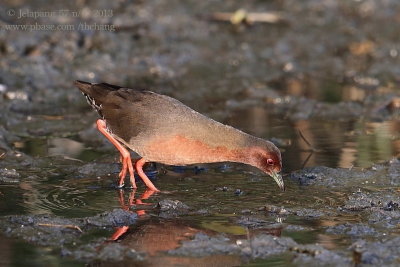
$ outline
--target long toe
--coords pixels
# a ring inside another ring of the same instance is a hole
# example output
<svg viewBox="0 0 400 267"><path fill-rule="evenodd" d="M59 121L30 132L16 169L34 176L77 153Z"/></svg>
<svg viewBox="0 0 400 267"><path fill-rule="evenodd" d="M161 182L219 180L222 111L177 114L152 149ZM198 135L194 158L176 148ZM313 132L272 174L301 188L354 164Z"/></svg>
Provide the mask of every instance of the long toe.
<svg viewBox="0 0 400 267"><path fill-rule="evenodd" d="M118 184L114 187L117 189L121 189L124 188L124 183L120 184Z"/></svg>

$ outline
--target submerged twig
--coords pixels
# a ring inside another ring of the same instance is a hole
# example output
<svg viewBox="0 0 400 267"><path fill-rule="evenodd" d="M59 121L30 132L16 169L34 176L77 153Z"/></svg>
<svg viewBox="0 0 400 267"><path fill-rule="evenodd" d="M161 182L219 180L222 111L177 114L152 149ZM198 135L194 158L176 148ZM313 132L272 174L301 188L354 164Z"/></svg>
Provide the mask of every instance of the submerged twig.
<svg viewBox="0 0 400 267"><path fill-rule="evenodd" d="M79 159L74 158L66 156L63 156L64 159L68 160L75 161L83 163L85 161L83 161Z"/></svg>
<svg viewBox="0 0 400 267"><path fill-rule="evenodd" d="M74 229L82 233L83 233L83 232L79 226L75 225L65 225L55 224L43 223L39 223L38 226L55 227L66 228L70 229Z"/></svg>
<svg viewBox="0 0 400 267"><path fill-rule="evenodd" d="M308 162L312 155L313 155L314 151L311 151L307 158L306 159L303 163L301 169L303 169Z"/></svg>
<svg viewBox="0 0 400 267"><path fill-rule="evenodd" d="M6 152L4 152L0 154L0 159L1 159L5 158Z"/></svg>
<svg viewBox="0 0 400 267"><path fill-rule="evenodd" d="M298 130L298 132L300 136L303 140L309 147L309 151L316 152L320 152L321 150L314 148L309 141L308 141L300 130Z"/></svg>
<svg viewBox="0 0 400 267"><path fill-rule="evenodd" d="M298 131L298 132L300 136L305 142L307 145L313 149L315 149L313 147L308 140L304 137L303 133L299 130Z"/></svg>

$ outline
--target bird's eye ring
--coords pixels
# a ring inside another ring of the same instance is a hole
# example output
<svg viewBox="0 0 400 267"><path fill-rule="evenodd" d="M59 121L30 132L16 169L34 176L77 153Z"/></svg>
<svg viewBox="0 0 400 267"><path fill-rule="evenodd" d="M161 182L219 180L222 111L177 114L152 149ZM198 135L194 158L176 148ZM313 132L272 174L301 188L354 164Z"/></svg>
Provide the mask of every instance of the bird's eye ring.
<svg viewBox="0 0 400 267"><path fill-rule="evenodd" d="M274 160L271 159L267 159L267 164L272 165L274 164Z"/></svg>

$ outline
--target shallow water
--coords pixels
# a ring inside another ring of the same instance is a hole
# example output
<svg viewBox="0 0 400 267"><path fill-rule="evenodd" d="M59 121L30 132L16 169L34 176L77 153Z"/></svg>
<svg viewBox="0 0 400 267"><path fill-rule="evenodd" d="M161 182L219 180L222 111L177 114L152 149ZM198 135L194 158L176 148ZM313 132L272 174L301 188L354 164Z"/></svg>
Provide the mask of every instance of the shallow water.
<svg viewBox="0 0 400 267"><path fill-rule="evenodd" d="M282 206L295 209L305 207L325 212L329 214L344 203L350 190L345 188L336 189L313 186L303 187L286 178L287 191L281 192L272 180L251 167L232 163L221 163L182 168L157 165L158 174L155 179L155 184L163 191L142 201L151 205L131 205L130 210L139 214L147 224L157 229L164 229L166 237L180 235L178 225L183 225L197 232L218 233L239 237L263 232L275 235L292 237L298 243L318 243L329 249L346 248L351 242L326 233L321 228L347 222L361 222L360 215L325 215L313 218L303 219L293 215L274 215L263 213L254 215L266 220L267 226L254 229L238 224L239 219L267 205ZM371 123L330 121L301 121L294 123L271 116L263 109L255 107L247 109L238 110L225 122L257 136L271 138L280 144L282 150L284 174L309 166L322 165L332 167L367 167L378 161L386 161L399 153L399 148L396 144L398 122ZM124 207L131 196L139 200L145 187L140 182L137 193L127 189L122 191L114 189L118 169L117 164L115 170L107 175L100 177L94 176L76 177L63 173L37 179L27 179L22 183L14 185L1 185L0 190L5 200L1 209L1 215L14 214L52 214L71 218L91 216L108 210ZM79 164L96 160L100 163L105 160L109 162L116 161L118 152L111 150L106 153L87 146L76 137L28 139L18 145L20 150L34 157L48 157L49 163L55 155L69 159L73 159ZM148 220L159 215L153 208L157 203L165 198L180 200L194 210L201 211L197 216L182 216L177 219L167 219L173 223L169 229L162 219ZM186 258L167 256L160 251L176 248L178 242L171 247L166 247L153 251L152 262L156 263L162 260L172 263L186 263ZM139 251L148 252L146 246L152 247L151 242L142 235L135 235L135 229L131 229L130 240L121 242L150 243L144 246L131 245ZM285 265L288 261L285 254L264 260L249 262L250 267L269 263L275 266ZM310 229L303 231L286 231L283 225L296 225ZM219 264L226 261L233 264L239 264L240 260L233 256L228 260L221 256ZM39 250L39 261L52 255ZM13 245L13 250L16 254L27 248ZM217 256L211 260L218 262ZM311 151L310 144L316 152Z"/></svg>

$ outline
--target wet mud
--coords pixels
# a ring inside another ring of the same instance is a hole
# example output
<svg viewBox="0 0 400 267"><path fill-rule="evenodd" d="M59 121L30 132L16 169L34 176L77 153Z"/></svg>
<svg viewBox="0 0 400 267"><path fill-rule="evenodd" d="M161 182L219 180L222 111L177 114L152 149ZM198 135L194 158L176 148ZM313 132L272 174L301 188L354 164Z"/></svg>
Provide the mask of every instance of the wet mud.
<svg viewBox="0 0 400 267"><path fill-rule="evenodd" d="M250 265L338 266L397 265L400 260L399 224L400 144L399 44L397 28L381 26L396 24L400 10L398 1L255 1L166 1L46 3L45 7L52 10L80 10L79 16L55 16L36 18L10 16L10 11L44 9L42 1L6 1L0 5L0 240L0 263L6 265L25 265L21 255L31 255L32 263L112 266L117 263L129 266L227 266ZM147 165L144 170L162 192L148 192L137 177L138 189L115 187L120 167L118 155L113 147L96 129L94 123L97 117L71 83L76 79L145 88L174 97L206 115L257 136L272 140L282 150L284 179L287 186L286 192L281 192L270 178L250 167L233 163L186 166ZM41 31L5 30L4 24L68 24L77 26L83 22L115 25L115 31L97 30ZM252 11L273 16L277 20L252 22ZM95 10L112 10L111 16L95 16ZM228 19L221 17L221 12L234 14Z"/></svg>

